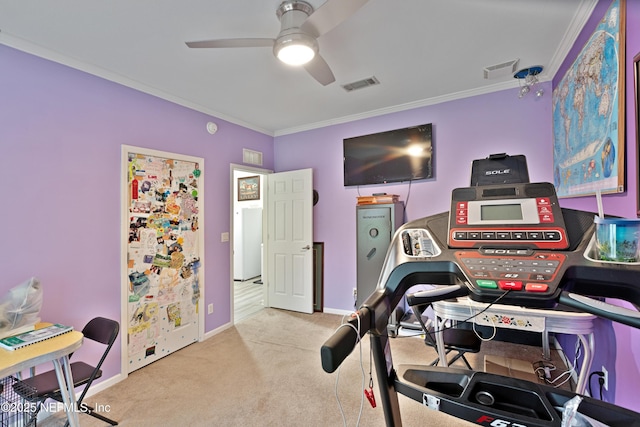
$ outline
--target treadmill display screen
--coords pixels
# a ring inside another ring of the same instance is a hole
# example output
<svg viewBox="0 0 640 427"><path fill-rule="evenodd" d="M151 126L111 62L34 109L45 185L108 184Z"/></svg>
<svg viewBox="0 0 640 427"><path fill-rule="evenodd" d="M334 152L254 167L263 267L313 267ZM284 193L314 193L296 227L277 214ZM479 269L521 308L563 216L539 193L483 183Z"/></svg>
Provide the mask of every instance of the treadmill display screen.
<svg viewBox="0 0 640 427"><path fill-rule="evenodd" d="M553 184L549 183L517 183L502 186L498 185L457 188L453 190L449 215L448 245L452 248L476 249L489 247L503 249L507 246L541 250L563 250L568 248L569 244L562 214Z"/></svg>
<svg viewBox="0 0 640 427"><path fill-rule="evenodd" d="M522 220L523 218L521 204L516 204L490 205L481 205L481 220Z"/></svg>

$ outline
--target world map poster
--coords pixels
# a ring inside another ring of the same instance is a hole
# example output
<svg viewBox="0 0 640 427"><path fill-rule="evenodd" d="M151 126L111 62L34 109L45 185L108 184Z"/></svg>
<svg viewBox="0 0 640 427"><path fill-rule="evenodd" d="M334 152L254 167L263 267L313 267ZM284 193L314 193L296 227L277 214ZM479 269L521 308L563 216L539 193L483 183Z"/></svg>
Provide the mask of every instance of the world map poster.
<svg viewBox="0 0 640 427"><path fill-rule="evenodd" d="M553 92L554 172L554 183L559 197L571 197L593 194L597 192L612 193L624 191L624 50L625 0L614 0L586 44Z"/></svg>

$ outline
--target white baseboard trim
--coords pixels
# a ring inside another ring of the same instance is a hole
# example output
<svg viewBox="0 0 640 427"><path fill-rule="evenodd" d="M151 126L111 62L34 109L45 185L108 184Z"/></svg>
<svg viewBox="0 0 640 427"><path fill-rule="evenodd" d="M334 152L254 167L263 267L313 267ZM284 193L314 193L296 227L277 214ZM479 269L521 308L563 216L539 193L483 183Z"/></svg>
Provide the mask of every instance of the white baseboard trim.
<svg viewBox="0 0 640 427"><path fill-rule="evenodd" d="M120 382L127 378L127 376L119 374L111 377L106 380L96 384L93 384L88 391L85 397L85 401L89 397L106 389ZM92 406L94 405L89 405Z"/></svg>
<svg viewBox="0 0 640 427"><path fill-rule="evenodd" d="M225 330L230 328L234 325L230 322L223 325L204 334L203 338L202 338L201 342L210 338Z"/></svg>
<svg viewBox="0 0 640 427"><path fill-rule="evenodd" d="M324 308L323 311L323 313L331 314L344 315L348 315L354 312L353 311L353 310L331 309L333 308Z"/></svg>

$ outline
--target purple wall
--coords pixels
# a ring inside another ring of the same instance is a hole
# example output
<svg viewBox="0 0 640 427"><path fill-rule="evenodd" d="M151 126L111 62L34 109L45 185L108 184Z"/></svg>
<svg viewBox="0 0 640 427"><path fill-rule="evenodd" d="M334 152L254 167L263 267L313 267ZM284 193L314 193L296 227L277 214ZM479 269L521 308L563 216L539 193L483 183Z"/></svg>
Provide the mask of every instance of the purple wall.
<svg viewBox="0 0 640 427"><path fill-rule="evenodd" d="M205 330L210 331L230 321L230 243L220 243L220 232L230 231L230 163L242 163L242 147L262 151L265 168L273 168L273 138L64 66L0 45L0 136L1 158L0 178L7 196L0 211L4 242L0 248L0 264L2 268L0 295L34 275L42 281L45 297L41 317L45 320L69 324L79 329L92 317L99 315L120 320L120 247L120 183L121 145L125 144L205 158L205 202L205 304L214 303L214 314L205 316ZM120 373L120 358L112 356L106 362L104 379ZM215 121L220 127L215 135L208 134L205 127L207 121ZM113 354L120 354L119 342Z"/></svg>
<svg viewBox="0 0 640 427"><path fill-rule="evenodd" d="M310 168L314 169L314 187L319 193L319 202L314 208L314 241L325 242L324 304L327 309L350 310L353 306L352 290L356 283L356 196L382 192L400 195L400 199L406 203L406 221L449 210L451 189L470 185L471 161L496 153L525 154L528 161L530 179L538 181L551 181L550 166L552 160L551 141L551 97L546 95L541 100L534 97L518 98L518 91L514 89L358 121L295 134L277 137L275 144L275 161L276 171ZM435 179L408 184L359 187L343 187L342 142L344 138L420 124L433 123L434 165ZM550 82L543 86L550 95Z"/></svg>
<svg viewBox="0 0 640 427"><path fill-rule="evenodd" d="M640 406L636 394L640 380L640 331L623 325L601 320L596 329L596 356L591 370L600 370L603 365L609 372L609 391L604 392L603 399L640 412ZM626 86L625 90L626 102L626 193L603 196L604 213L632 218L636 217L638 164L637 159L637 119L635 106L636 92L634 81L633 59L640 51L640 2L628 0L626 12ZM609 0L600 0L594 11L554 79L554 87L562 78L575 59L611 3ZM563 199L561 203L563 207L597 212L596 197L580 197L582 198ZM561 342L564 349L573 348L573 340L566 336ZM597 383L594 379L592 387L597 387ZM629 307L627 303L617 303Z"/></svg>
<svg viewBox="0 0 640 427"><path fill-rule="evenodd" d="M545 83L545 96L541 99L528 98L518 99L515 89L416 109L275 138L275 170L280 171L312 167L314 171L314 188L319 191L320 200L314 209L314 241L325 242L324 301L326 309L349 310L353 308L352 289L355 285L356 231L355 214L356 196L381 192L397 194L406 202L410 193L406 216L407 221L449 210L451 189L469 184L471 161L495 153L524 154L527 158L531 181L552 181L553 141L551 96L551 83ZM344 138L409 126L433 122L434 130L435 176L434 180L399 185L369 186L357 188L344 188L342 178L342 142ZM604 399L640 412L640 405L634 397L640 378L640 331L606 321L598 321L596 338L597 344L594 370L608 366L610 387L604 394ZM627 73L626 84L627 106L627 190L625 194L603 196L606 213L636 217L636 133L632 58L640 49L640 2L629 1L627 7ZM610 0L601 0L553 83L561 78L610 4ZM564 207L596 211L595 197L561 199ZM573 358L573 340L561 337L565 351Z"/></svg>

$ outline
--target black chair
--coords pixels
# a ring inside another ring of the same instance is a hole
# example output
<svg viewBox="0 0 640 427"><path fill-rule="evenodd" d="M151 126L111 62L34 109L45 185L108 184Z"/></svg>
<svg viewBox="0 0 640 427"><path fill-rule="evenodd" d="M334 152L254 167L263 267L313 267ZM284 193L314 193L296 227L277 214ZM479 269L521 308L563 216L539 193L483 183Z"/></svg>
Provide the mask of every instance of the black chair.
<svg viewBox="0 0 640 427"><path fill-rule="evenodd" d="M102 376L101 367L117 337L119 332L119 322L101 317L97 317L88 322L82 331L84 338L106 345L106 348L97 364L93 366L81 361L75 361L70 364L74 383L74 387L85 386L77 400L77 405L85 413L115 426L119 423L94 412L94 408L82 403L86 394L94 380ZM43 403L48 399L53 399L59 402L63 402L55 371L51 370L22 380L13 385L14 390L25 399L37 402L36 408L28 425L34 425L38 413Z"/></svg>
<svg viewBox="0 0 640 427"><path fill-rule="evenodd" d="M465 353L478 353L481 348L482 341L473 330L460 328L450 328L448 327L443 330L443 338L446 355L453 351L458 352L447 363L449 366L461 359L471 371L473 369L465 356ZM426 345L433 348L438 352L438 349L434 333L433 323L429 318L426 323L421 314L432 304L424 304L411 306L415 316L419 322L423 330L425 337L424 341ZM439 362L439 356L429 365L436 366Z"/></svg>

